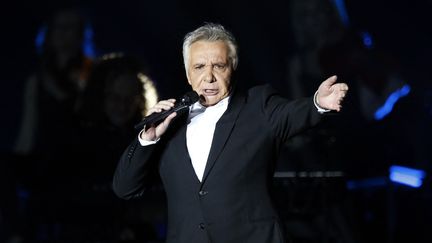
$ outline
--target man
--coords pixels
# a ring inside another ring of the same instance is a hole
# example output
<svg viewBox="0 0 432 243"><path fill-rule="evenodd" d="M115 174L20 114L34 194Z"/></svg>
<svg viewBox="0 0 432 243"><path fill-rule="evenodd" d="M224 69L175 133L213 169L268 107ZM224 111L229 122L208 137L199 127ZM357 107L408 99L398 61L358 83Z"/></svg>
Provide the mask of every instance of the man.
<svg viewBox="0 0 432 243"><path fill-rule="evenodd" d="M319 122L322 111L331 110L340 111L341 102L348 89L346 84L335 84L336 76L323 81L314 97L288 102L267 85L253 88L244 94L235 89L230 78L238 63L236 42L233 36L220 25L207 24L186 35L183 45L183 56L188 82L201 97L200 101L192 105L189 115L180 116L175 119L176 113L171 114L161 123L156 126L146 127L125 151L121 158L114 176L113 189L118 196L127 199L141 196L150 182L152 170L158 170L167 195L168 205L168 229L167 242L186 243L199 243L204 242L227 243L255 242L260 243L275 242L279 243L284 241L280 223L271 202L268 189L273 173L274 164L280 148L291 136ZM156 113L171 109L175 103L174 99L160 101L149 112Z"/></svg>

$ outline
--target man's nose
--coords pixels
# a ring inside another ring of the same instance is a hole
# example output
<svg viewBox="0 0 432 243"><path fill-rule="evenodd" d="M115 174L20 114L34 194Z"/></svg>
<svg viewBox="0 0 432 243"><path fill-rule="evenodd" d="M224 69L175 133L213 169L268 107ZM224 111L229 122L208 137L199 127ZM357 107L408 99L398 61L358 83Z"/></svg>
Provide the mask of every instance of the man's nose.
<svg viewBox="0 0 432 243"><path fill-rule="evenodd" d="M216 81L215 77L213 73L213 69L210 65L210 67L206 68L206 70L204 74L204 79L202 79L206 82L207 82L211 83Z"/></svg>

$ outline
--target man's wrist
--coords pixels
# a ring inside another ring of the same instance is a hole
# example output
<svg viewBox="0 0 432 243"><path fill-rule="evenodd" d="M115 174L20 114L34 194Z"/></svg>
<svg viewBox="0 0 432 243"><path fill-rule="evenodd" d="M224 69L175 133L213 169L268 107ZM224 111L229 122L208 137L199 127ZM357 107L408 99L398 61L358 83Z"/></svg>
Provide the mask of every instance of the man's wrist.
<svg viewBox="0 0 432 243"><path fill-rule="evenodd" d="M318 112L322 114L323 113L330 112L331 110L323 108L319 105L317 98L318 94L318 91L316 91L313 97L313 101L315 106L316 107Z"/></svg>
<svg viewBox="0 0 432 243"><path fill-rule="evenodd" d="M142 145L140 146L146 146L155 144L161 139L159 138L155 139L157 140L149 140L143 139L141 135L142 135L143 132L145 132L145 126L144 129L142 129L138 135L138 139L140 144Z"/></svg>

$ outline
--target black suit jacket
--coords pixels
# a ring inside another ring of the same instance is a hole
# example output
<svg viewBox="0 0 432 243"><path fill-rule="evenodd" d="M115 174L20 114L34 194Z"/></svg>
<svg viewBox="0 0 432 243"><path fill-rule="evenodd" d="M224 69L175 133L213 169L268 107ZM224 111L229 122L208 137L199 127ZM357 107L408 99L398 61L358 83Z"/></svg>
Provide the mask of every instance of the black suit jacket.
<svg viewBox="0 0 432 243"><path fill-rule="evenodd" d="M227 110L217 122L211 147L202 182L196 176L186 146L186 119L176 119L157 144L143 147L139 143L137 139L127 148L120 160L114 176L113 189L118 196L127 199L143 195L151 170L158 170L167 194L168 206L168 229L167 242L188 243L212 242L217 243L251 243L284 242L281 226L269 196L269 188L274 171L274 164L278 156L280 147L293 135L316 124L320 117L313 103L312 98L302 99L291 102L281 97L269 86L265 85L250 89L245 95L234 93Z"/></svg>

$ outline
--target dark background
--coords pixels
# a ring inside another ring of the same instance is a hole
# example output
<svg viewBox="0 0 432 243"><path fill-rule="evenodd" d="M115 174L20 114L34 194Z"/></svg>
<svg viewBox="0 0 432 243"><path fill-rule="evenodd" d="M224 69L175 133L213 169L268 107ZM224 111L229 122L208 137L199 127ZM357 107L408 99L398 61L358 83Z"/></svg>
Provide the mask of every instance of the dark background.
<svg viewBox="0 0 432 243"><path fill-rule="evenodd" d="M224 25L236 35L240 48L240 75L245 86L267 82L283 87L285 80L286 59L288 54L292 52L292 34L289 21L288 1L273 1L255 2L219 1L215 3L196 1L49 1L10 2L2 8L2 68L2 91L1 100L4 105L4 115L2 119L2 134L1 147L7 149L14 134L19 117L20 97L23 83L29 73L33 70L36 60L34 40L39 28L56 10L66 7L77 6L81 8L92 25L95 33L94 40L98 54L121 51L135 55L147 62L151 75L159 85L165 97L177 95L187 88L182 64L181 47L182 39L185 33L205 22L218 22ZM404 1L362 1L348 0L346 5L351 24L350 28L356 31L367 31L371 33L379 47L393 54L403 65L401 71L408 73L409 83L427 84L430 79L430 44L431 40L430 15L431 2L426 0L412 1L408 3Z"/></svg>
<svg viewBox="0 0 432 243"><path fill-rule="evenodd" d="M292 231L321 235L332 235L330 231L340 236L340 242L428 242L432 240L429 230L432 226L430 177L431 165L430 139L432 108L431 68L432 42L432 2L427 0L401 1L345 0L350 23L348 28L354 33L369 32L374 39L374 47L390 55L398 64L398 72L411 87L411 93L396 105L393 112L385 120L360 123L357 119L358 108L355 104L355 95L348 99L346 109L326 131L334 132L335 136L330 138L330 158L334 159L331 169L346 171L349 176L343 179L295 179L277 180L277 189L292 196L305 199L293 202L281 197L280 202L282 211L290 206L287 215L292 214L302 220L302 224L291 223ZM155 82L162 98L176 97L188 90L181 52L182 39L185 34L205 22L220 22L235 35L240 46L238 78L240 87L245 88L258 84L269 83L288 95L287 61L295 50L289 14L289 1L259 1L255 2L225 1L170 1L36 1L3 3L1 14L1 90L0 98L2 109L0 128L0 152L10 155L21 117L22 92L26 78L35 68L37 60L34 42L38 30L55 11L64 7L80 7L93 28L97 55L113 52L123 52L136 56L145 63L149 75ZM425 170L427 175L421 188L411 188L387 182L387 168L394 163ZM386 181L376 186L369 186L348 190L344 186L347 181L382 177ZM322 200L306 209L314 208L298 217L299 208L315 200ZM331 229L315 228L311 225L326 225L326 221ZM337 242L322 236L320 242ZM349 92L356 93L354 84ZM338 212L334 213L334 204Z"/></svg>

